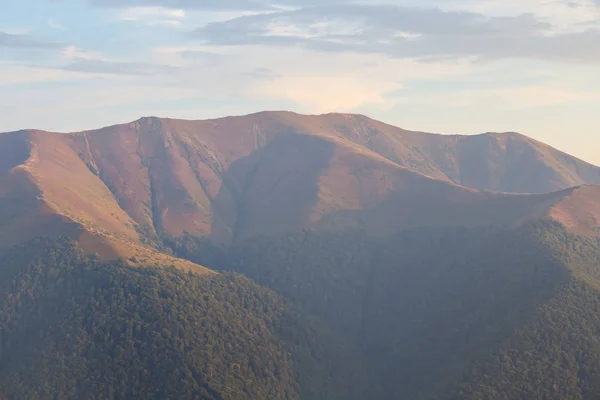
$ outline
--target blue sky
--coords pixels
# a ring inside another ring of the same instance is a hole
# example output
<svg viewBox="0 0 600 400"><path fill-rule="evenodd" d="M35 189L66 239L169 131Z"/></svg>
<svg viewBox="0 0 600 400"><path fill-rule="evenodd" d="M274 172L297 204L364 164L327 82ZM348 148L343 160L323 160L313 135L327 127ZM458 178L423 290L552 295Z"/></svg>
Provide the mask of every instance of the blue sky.
<svg viewBox="0 0 600 400"><path fill-rule="evenodd" d="M146 115L196 119L283 109L305 113L358 112L409 129L438 132L471 134L492 131L518 131L600 165L600 0L285 0L115 0L0 0L0 132L32 127L50 130L72 131L131 121Z"/></svg>

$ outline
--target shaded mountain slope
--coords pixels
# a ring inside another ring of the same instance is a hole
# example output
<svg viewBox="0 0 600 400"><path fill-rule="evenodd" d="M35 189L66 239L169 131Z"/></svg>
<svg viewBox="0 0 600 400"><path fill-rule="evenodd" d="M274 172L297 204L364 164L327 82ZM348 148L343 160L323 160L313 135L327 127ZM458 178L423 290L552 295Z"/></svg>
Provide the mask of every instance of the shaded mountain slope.
<svg viewBox="0 0 600 400"><path fill-rule="evenodd" d="M597 399L600 395L598 372L600 368L600 344L596 333L600 327L600 321L598 317L599 301L599 292L591 287L577 280L572 280L551 299L539 307L535 315L518 327L515 331L493 355L478 364L470 375L464 381L454 398L469 400L488 398L526 400Z"/></svg>
<svg viewBox="0 0 600 400"><path fill-rule="evenodd" d="M369 149L387 158L400 165L433 178L480 190L519 193L545 193L585 184L600 184L600 168L592 165L542 143L517 133L489 133L471 136L459 135L443 135L409 131L385 124L360 115L338 114L331 114L320 116L300 116L287 114L286 118L295 122L305 131L340 137Z"/></svg>
<svg viewBox="0 0 600 400"><path fill-rule="evenodd" d="M430 227L409 229L380 239L359 230L336 233L309 231L274 238L254 237L222 249L213 249L197 238L188 237L174 244L175 253L217 268L240 272L271 288L305 312L323 320L339 333L357 344L385 392L382 398L428 399L539 398L570 398L571 394L584 393L582 399L595 399L598 393L594 385L600 378L600 351L596 344L597 300L600 296L599 276L600 252L599 238L575 236L554 220L525 223L517 228L482 228ZM512 384L512 372L522 375ZM533 354L521 352L526 348L532 348ZM546 397L548 389L557 395Z"/></svg>
<svg viewBox="0 0 600 400"><path fill-rule="evenodd" d="M421 228L400 233L382 241L373 242L370 236L359 234L343 238L311 234L283 239L274 243L264 240L251 241L231 251L236 260L228 263L239 271L274 289L306 310L322 317L357 342L386 390L387 398L432 399L438 394L447 393L473 363L486 356L488 349L497 347L519 322L529 318L534 309L568 278L568 273L537 247L526 229L514 230L447 228Z"/></svg>
<svg viewBox="0 0 600 400"><path fill-rule="evenodd" d="M542 242L558 261L570 271L572 277L560 286L549 299L538 306L534 314L518 326L491 355L479 361L465 378L455 398L460 399L502 398L519 400L532 399L597 399L600 395L600 344L597 333L600 326L599 310L600 306L600 242L595 238L568 235L562 230L553 229L541 232Z"/></svg>

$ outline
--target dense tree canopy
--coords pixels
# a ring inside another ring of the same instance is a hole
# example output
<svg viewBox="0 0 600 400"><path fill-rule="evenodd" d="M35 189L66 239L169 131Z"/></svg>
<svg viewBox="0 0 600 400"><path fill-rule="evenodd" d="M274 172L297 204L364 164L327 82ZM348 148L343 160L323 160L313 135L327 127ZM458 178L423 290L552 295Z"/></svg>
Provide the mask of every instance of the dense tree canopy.
<svg viewBox="0 0 600 400"><path fill-rule="evenodd" d="M213 267L239 272L274 290L304 312L318 318L359 347L365 362L384 390L383 398L444 399L472 396L483 399L496 398L502 387L521 391L506 392L501 398L513 399L516 393L529 393L509 385L510 378L481 373L484 369L499 374L504 370L497 368L499 354L524 355L518 350L527 338L523 332L580 332L579 324L593 324L594 315L583 301L596 293L593 282L600 282L598 240L569 235L560 225L546 221L516 228L444 229L415 229L401 232L385 240L375 240L362 233L326 234L307 231L278 238L258 238L238 243L227 249L211 248L205 240L188 237L175 242L174 250L181 255L198 260L211 260ZM565 326L563 320L546 316L555 304L568 307L557 315L568 314L576 319ZM525 379L531 390L544 393L546 382ZM549 371L541 369L539 363L526 366L549 378ZM596 380L600 380L600 366L588 366ZM590 328L583 336L594 342L597 336ZM539 350L552 352L552 342L548 342ZM581 341L579 351L583 351L590 343ZM568 342L560 345L568 349Z"/></svg>
<svg viewBox="0 0 600 400"><path fill-rule="evenodd" d="M544 222L512 228L411 229L381 241L363 233L327 234L307 231L276 238L257 238L219 249L204 239L190 237L162 240L177 254L222 271L217 276L201 276L169 268L129 266L125 261L107 262L83 254L73 242L38 240L0 254L0 398L115 399L323 399L474 399L595 399L600 397L600 247L597 239L572 236L556 223Z"/></svg>
<svg viewBox="0 0 600 400"><path fill-rule="evenodd" d="M0 285L0 398L131 399L236 399L363 398L365 388L359 386L368 381L353 356L352 350L293 311L275 294L238 275L224 274L214 277L203 277L171 269L129 267L123 262L102 262L83 255L71 242L51 243L39 241L28 246L17 248L1 257L2 275Z"/></svg>

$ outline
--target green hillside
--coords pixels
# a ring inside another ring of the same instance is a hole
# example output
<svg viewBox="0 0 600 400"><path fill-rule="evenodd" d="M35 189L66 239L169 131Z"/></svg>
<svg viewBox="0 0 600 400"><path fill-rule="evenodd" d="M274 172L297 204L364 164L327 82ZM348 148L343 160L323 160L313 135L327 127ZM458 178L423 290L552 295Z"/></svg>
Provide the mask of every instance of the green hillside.
<svg viewBox="0 0 600 400"><path fill-rule="evenodd" d="M546 231L541 234L542 241L570 270L574 276L548 300L537 308L535 314L528 320L522 322L505 340L501 347L489 358L478 362L469 375L464 379L462 389L457 393L456 399L513 399L517 400L544 399L600 399L600 245L597 239L569 236L557 229L553 233Z"/></svg>
<svg viewBox="0 0 600 400"><path fill-rule="evenodd" d="M360 399L377 390L368 386L372 379L367 377L353 348L292 310L275 294L238 275L222 274L216 277L206 277L171 269L149 268L132 268L121 262L102 262L84 255L70 242L53 243L39 241L10 251L1 257L0 302L0 398L13 399L311 399Z"/></svg>
<svg viewBox="0 0 600 400"><path fill-rule="evenodd" d="M87 399L366 399L382 400L391 398L436 400L465 399L597 399L600 393L600 244L596 239L573 236L554 222L537 222L516 228L444 229L416 229L400 232L384 240L375 240L360 232L327 235L306 231L277 239L255 238L228 248L216 248L203 239L166 240L176 254L221 270L217 276L191 274L172 268L134 268L121 261L109 262L85 255L70 241L50 242L39 240L3 253L0 264L0 399L38 398ZM243 273L264 287L237 273Z"/></svg>
<svg viewBox="0 0 600 400"><path fill-rule="evenodd" d="M361 233L324 235L308 231L278 239L256 238L227 249L212 248L203 241L188 237L176 243L174 251L195 261L209 261L223 269L233 269L276 291L298 308L319 319L360 348L363 358L385 393L382 398L431 399L470 398L477 399L516 398L515 394L544 393L548 384L541 379L554 377L556 369L544 369L533 359L514 359L525 371L536 371L540 379L522 378L531 391L518 390L498 360L508 354L526 356L519 349L529 341L536 344L539 354L551 353L559 348L579 363L587 363L588 378L574 382L572 389L584 393L589 381L600 381L600 368L580 359L585 349L592 351L585 358L592 361L600 356L600 349L593 345L597 339L594 311L600 294L593 285L598 276L600 249L597 240L573 236L554 222L539 222L517 228L453 229L418 229L401 232L385 240L373 240ZM553 331L563 336L563 343L557 346L558 338L548 338L547 342L535 340L537 331L551 336ZM579 366L567 364L562 367L577 375ZM574 343L570 333L586 338ZM589 394L582 398L593 399L595 395Z"/></svg>

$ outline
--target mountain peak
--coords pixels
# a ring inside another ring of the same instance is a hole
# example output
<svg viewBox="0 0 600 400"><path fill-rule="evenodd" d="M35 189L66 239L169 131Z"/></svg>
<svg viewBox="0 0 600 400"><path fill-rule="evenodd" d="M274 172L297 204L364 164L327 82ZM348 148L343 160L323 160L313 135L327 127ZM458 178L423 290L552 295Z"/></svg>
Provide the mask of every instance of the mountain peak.
<svg viewBox="0 0 600 400"><path fill-rule="evenodd" d="M72 134L56 134L40 131L0 135L0 184L0 222L9 228L3 237L17 241L39 233L38 221L34 219L13 227L14 215L37 215L53 233L81 236L81 229L91 233L116 254L127 254L121 249L151 241L162 234L208 236L227 242L243 236L279 233L303 228L365 226L368 214L380 222L370 226L390 226L389 213L399 214L398 224L458 224L473 220L465 210L467 205L481 215L498 213L487 208L495 204L503 210L494 221L513 221L517 216L538 215L548 207L534 208L535 202L513 207L513 201L492 192L531 193L548 193L584 184L600 184L600 169L513 132L466 136L437 135L405 130L356 114L303 115L285 111L267 111L246 116L194 121L152 117L144 117L132 123ZM579 195L557 207L553 214L567 225L584 226L596 210L585 205L586 215L577 214L575 204L590 197ZM410 210L409 214L399 212L400 204ZM442 192L449 199L437 199ZM115 243L130 243L119 247Z"/></svg>
<svg viewBox="0 0 600 400"><path fill-rule="evenodd" d="M481 135L505 139L508 138L515 138L522 139L533 140L533 139L523 134L516 132L512 131L509 131L505 132L487 132Z"/></svg>

